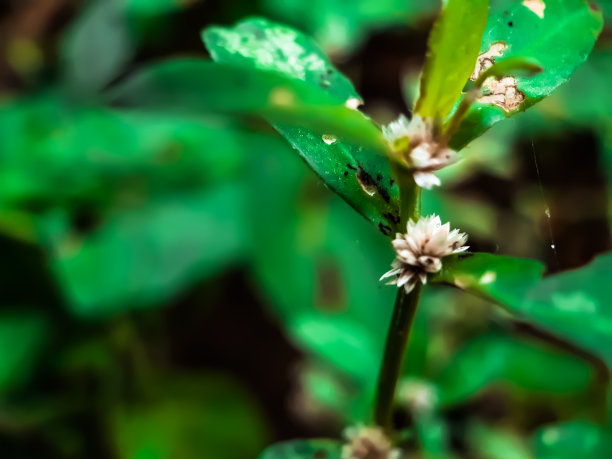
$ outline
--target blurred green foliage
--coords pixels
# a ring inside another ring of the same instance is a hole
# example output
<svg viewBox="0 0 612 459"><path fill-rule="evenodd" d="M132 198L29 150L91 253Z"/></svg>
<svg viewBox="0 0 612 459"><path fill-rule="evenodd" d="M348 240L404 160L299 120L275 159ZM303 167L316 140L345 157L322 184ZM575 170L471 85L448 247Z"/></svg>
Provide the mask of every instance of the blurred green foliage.
<svg viewBox="0 0 612 459"><path fill-rule="evenodd" d="M406 32L415 40L430 27L438 2L362 0L228 2L223 6L194 1L87 1L35 37L4 31L3 53L12 78L0 72L0 246L3 252L0 283L0 446L6 458L254 458L272 441L288 439L281 426L291 421L299 425L290 435L339 437L342 427L368 418L394 292L376 282L394 256L380 224L394 229L397 194L367 118L343 105L350 98L361 99L351 82L334 68L319 46L354 75L367 70L366 44L387 32L399 50ZM482 253L455 262L438 279L482 296L443 287L426 290L410 340L396 422L411 429L405 444L427 457L538 458L609 457L612 446L604 398L608 390L610 354L610 254L578 269L541 278L542 263L514 257L550 258L550 229L582 221L606 227L607 246L594 246L595 234L567 230L594 254L609 249L612 148L609 81L612 59L607 27L590 58L560 90L531 110L495 127L464 150L463 162L443 172L448 187L424 198L424 211L438 213L472 235L475 249L512 255L506 258ZM568 30L596 29L595 16L580 0L547 1L546 20L565 26L552 28L550 48L532 22L538 18L518 2L496 0L493 5L482 50L504 33L526 45L512 49L512 55L534 54L546 71L521 87L534 102L564 81L587 52ZM260 34L285 28L259 19L229 25L242 14L262 15L300 28L299 44L316 52L322 66L303 83L277 64L295 59L283 40L268 50L259 40ZM286 372L277 353L256 354L257 342L272 339L262 331L253 343L238 335L244 322L236 302L251 307L259 301L267 308L251 326L260 326L269 316L285 333L272 346L300 349L287 388L278 382ZM586 131L594 138L593 153L580 141L576 151L559 151L530 182L522 168L546 151L545 136ZM192 356L205 351L187 331L193 324L213 336L216 326L207 323L225 310L229 318L212 355L194 364L175 350L181 342ZM560 185L544 180L566 167L577 169L591 152L596 159L586 183ZM274 446L263 458L289 457L327 448L338 452L337 441ZM220 67L205 61L199 30L214 21L229 26L208 29L204 36L212 57L239 67ZM371 198L363 200L364 178L349 168L349 179L342 181L348 163L379 182ZM249 66L226 43L245 43L258 54ZM368 218L374 226L326 188L292 150L291 145L321 177L330 187ZM34 8L14 3L2 15L3 24L18 24L18 12ZM556 250L575 256L564 268L583 266L588 260L569 244ZM234 369L233 360L255 366L258 384ZM367 111L380 123L390 120L393 108ZM546 73L547 63L567 61L567 73ZM424 57L421 49L401 59L406 67ZM279 86L299 104L283 104L285 92L269 103ZM518 187L510 196L495 197L516 180ZM261 119L267 119L292 145L279 138ZM555 194L574 199L554 208ZM505 118L496 107L487 106L495 120ZM610 2L600 3L605 19L610 18ZM339 139L327 145L322 135L333 134ZM286 408L275 414L270 399ZM514 316L491 305L502 302ZM159 64L158 58L181 58ZM548 272L557 270L548 258Z"/></svg>

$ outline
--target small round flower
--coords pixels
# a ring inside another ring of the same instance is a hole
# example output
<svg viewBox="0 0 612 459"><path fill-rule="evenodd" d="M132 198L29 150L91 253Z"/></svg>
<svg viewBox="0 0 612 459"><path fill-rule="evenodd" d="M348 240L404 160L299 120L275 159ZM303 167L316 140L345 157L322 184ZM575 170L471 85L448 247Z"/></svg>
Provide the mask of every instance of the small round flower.
<svg viewBox="0 0 612 459"><path fill-rule="evenodd" d="M461 233L458 229L450 230L450 222L442 225L439 216L432 215L428 217L421 217L416 223L411 220L407 221L407 234L397 233L392 243L396 253L396 257L392 264L392 269L382 276L381 280L390 277L394 278L387 284L403 287L408 294L420 279L424 285L427 281L427 275L441 270L443 257L467 250L469 247L464 245L467 240L467 234Z"/></svg>
<svg viewBox="0 0 612 459"><path fill-rule="evenodd" d="M438 402L439 397L437 388L429 382L416 378L408 377L401 380L398 385L397 394L397 400L399 404L404 406L409 409L412 413L429 413L433 410Z"/></svg>
<svg viewBox="0 0 612 459"><path fill-rule="evenodd" d="M344 435L348 443L343 446L341 455L341 459L400 459L401 453L399 449L393 447L391 441L387 438L382 429L378 427L356 426L345 428Z"/></svg>
<svg viewBox="0 0 612 459"><path fill-rule="evenodd" d="M410 121L402 114L397 120L382 128L383 135L389 144L393 156L407 167L412 170L415 181L418 186L428 189L440 185L440 180L433 172L457 161L457 153L453 150L435 140L433 134L433 127L430 122L422 119L419 115L415 115Z"/></svg>

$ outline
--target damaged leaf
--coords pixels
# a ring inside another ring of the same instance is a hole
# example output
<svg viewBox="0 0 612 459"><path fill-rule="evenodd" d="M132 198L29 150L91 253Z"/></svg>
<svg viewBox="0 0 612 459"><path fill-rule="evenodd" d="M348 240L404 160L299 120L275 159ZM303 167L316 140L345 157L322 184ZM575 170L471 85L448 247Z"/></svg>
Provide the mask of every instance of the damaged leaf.
<svg viewBox="0 0 612 459"><path fill-rule="evenodd" d="M518 2L509 6L507 2L491 14L483 39L479 63L481 71L492 65L492 61L518 57L534 59L542 65L543 71L536 76L510 75L490 88L489 93L471 106L458 131L451 140L451 147L458 150L496 123L529 107L548 95L556 88L567 80L573 72L588 56L602 27L602 15L582 0L546 0L545 9L537 6L538 2Z"/></svg>
<svg viewBox="0 0 612 459"><path fill-rule="evenodd" d="M214 60L218 62L247 65L263 70L272 70L326 91L333 99L353 109L361 103L361 99L348 79L336 70L314 42L296 30L258 18L241 21L234 28L210 27L203 32L203 39ZM309 165L324 181L330 188L341 196L360 213L375 224L380 231L387 235L392 235L399 220L399 191L392 178L390 167L385 156L374 150L342 141L333 141L329 137L302 126L293 126L274 120L270 120L273 125L289 142Z"/></svg>

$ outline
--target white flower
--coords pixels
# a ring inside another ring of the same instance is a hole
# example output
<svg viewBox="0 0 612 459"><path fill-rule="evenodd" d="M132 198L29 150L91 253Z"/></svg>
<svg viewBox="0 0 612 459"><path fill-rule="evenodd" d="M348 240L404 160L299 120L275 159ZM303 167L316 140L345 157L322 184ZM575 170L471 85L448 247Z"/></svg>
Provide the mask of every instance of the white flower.
<svg viewBox="0 0 612 459"><path fill-rule="evenodd" d="M397 233L392 243L396 253L396 257L392 264L392 269L383 275L380 279L394 277L388 284L403 287L408 294L419 280L425 285L428 273L436 273L442 269L442 258L449 255L465 251L469 247L464 245L467 240L467 234L461 233L458 229L450 230L450 222L442 225L439 216L432 215L428 217L422 217L415 223L411 220L407 221L407 234Z"/></svg>
<svg viewBox="0 0 612 459"><path fill-rule="evenodd" d="M432 411L438 402L438 392L435 386L424 380L408 377L400 381L397 391L397 399L400 404L406 406L412 413L428 413Z"/></svg>
<svg viewBox="0 0 612 459"><path fill-rule="evenodd" d="M440 185L440 180L432 173L457 161L457 153L453 150L435 140L433 134L433 128L430 122L422 119L419 115L415 115L410 121L402 114L397 120L382 128L383 135L389 144L394 155L397 158L413 171L414 178L418 186L428 189Z"/></svg>
<svg viewBox="0 0 612 459"><path fill-rule="evenodd" d="M401 453L399 449L393 447L391 442L386 436L380 427L352 426L345 429L344 435L348 442L342 447L341 459L400 459Z"/></svg>

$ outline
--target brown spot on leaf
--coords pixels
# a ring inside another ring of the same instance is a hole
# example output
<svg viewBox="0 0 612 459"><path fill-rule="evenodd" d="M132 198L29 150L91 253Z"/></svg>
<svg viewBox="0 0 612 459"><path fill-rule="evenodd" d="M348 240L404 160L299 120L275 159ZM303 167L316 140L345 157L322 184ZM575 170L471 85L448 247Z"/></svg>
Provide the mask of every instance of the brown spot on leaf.
<svg viewBox="0 0 612 459"><path fill-rule="evenodd" d="M517 81L515 77L509 76L497 80L493 78L488 79L483 86L490 92L476 99L479 103L496 105L508 112L515 110L520 107L525 99L525 94L517 88Z"/></svg>
<svg viewBox="0 0 612 459"><path fill-rule="evenodd" d="M496 42L491 44L490 48L486 51L478 56L474 71L470 77L470 79L474 81L477 80L480 75L494 64L495 58L501 56L506 49L507 49L507 45L503 42Z"/></svg>

